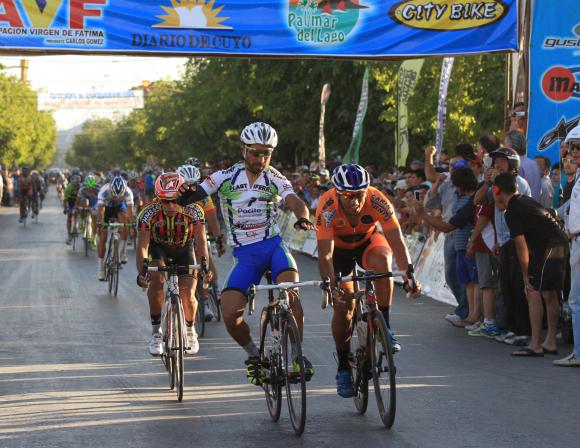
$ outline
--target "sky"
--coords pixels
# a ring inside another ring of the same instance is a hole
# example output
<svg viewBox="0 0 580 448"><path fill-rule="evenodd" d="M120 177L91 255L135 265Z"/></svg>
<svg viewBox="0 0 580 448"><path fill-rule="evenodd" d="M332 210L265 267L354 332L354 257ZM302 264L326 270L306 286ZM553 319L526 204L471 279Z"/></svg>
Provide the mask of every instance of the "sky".
<svg viewBox="0 0 580 448"><path fill-rule="evenodd" d="M182 76L187 58L162 58L138 56L131 57L123 56L90 56L76 55L74 56L0 56L0 64L10 67L2 72L15 76L20 77L20 60L26 58L29 62L28 79L33 90L38 92L55 93L119 92L128 90L132 87L139 85L144 81L154 81L162 79L173 80ZM81 124L88 119L94 117L114 117L127 112L101 109L89 110L67 110L53 112L59 131L65 131Z"/></svg>

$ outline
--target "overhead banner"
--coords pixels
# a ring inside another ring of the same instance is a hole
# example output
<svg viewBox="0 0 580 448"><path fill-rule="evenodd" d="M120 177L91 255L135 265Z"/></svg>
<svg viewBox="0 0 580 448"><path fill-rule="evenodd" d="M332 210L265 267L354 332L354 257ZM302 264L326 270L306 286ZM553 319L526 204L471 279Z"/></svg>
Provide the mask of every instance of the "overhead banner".
<svg viewBox="0 0 580 448"><path fill-rule="evenodd" d="M559 142L565 138L568 132L580 122L580 2L576 0L558 0L557 2L533 1L530 53L530 82L528 132L528 156L532 158L537 155L548 156L554 164L559 161Z"/></svg>
<svg viewBox="0 0 580 448"><path fill-rule="evenodd" d="M362 140L363 126L364 118L365 118L368 106L368 84L369 70L367 66L364 72L361 91L361 96L357 112L350 146L343 160L344 163L352 163L359 164L360 147Z"/></svg>
<svg viewBox="0 0 580 448"><path fill-rule="evenodd" d="M138 53L162 53L236 55L383 57L458 54L517 50L517 0L340 0L114 0L0 0L0 50L39 50L43 52Z"/></svg>
<svg viewBox="0 0 580 448"><path fill-rule="evenodd" d="M424 59L415 59L402 62L398 72L397 85L397 119L396 142L397 149L396 154L396 166L405 166L409 150L408 119L408 100L412 95L417 84Z"/></svg>
<svg viewBox="0 0 580 448"><path fill-rule="evenodd" d="M443 59L441 71L437 115L436 151L437 166L439 164L439 160L443 145L443 138L446 120L447 104L447 98L448 86L454 62L454 57L448 57Z"/></svg>
<svg viewBox="0 0 580 448"><path fill-rule="evenodd" d="M133 91L111 92L66 93L38 93L38 110L44 110L83 109L135 109L144 107L144 99L142 90L137 90Z"/></svg>

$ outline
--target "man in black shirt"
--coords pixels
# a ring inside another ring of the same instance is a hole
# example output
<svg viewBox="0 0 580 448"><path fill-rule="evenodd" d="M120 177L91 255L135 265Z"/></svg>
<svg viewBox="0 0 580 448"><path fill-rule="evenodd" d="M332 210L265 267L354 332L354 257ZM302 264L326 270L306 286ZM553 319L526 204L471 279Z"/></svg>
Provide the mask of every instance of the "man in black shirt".
<svg viewBox="0 0 580 448"><path fill-rule="evenodd" d="M556 343L556 336L559 314L558 291L562 290L568 254L568 238L548 211L532 198L517 194L516 178L507 172L496 176L492 190L495 203L500 209L505 211L505 219L515 244L524 282L529 309L532 336L528 346L511 354L515 356L544 356L544 354L557 354ZM542 298L545 303L547 312L548 332L543 344L541 338L543 311Z"/></svg>

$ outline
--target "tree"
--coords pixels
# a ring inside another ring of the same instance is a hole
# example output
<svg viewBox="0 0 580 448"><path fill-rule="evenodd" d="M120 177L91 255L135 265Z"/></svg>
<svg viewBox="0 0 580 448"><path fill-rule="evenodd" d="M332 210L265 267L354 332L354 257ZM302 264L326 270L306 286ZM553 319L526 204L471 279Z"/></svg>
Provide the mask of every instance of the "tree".
<svg viewBox="0 0 580 448"><path fill-rule="evenodd" d="M37 95L27 84L12 77L0 74L0 161L4 166L19 165L28 165L34 168L45 168L51 163L56 151L55 145L57 134L55 121L50 113L37 110Z"/></svg>

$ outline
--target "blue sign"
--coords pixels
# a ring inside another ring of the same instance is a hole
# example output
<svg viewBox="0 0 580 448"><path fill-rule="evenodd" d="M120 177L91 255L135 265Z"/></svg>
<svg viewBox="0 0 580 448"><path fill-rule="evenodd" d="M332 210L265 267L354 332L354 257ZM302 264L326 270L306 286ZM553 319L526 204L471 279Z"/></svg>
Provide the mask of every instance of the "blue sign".
<svg viewBox="0 0 580 448"><path fill-rule="evenodd" d="M517 0L352 0L84 0L0 0L0 51L38 50L43 52L76 53L110 53L133 54L137 53L213 55L324 56L383 58L396 56L445 55L517 50Z"/></svg>
<svg viewBox="0 0 580 448"><path fill-rule="evenodd" d="M559 162L560 156L559 152L560 144L570 130L580 123L580 4L578 0L541 1L535 0L533 6L533 13L530 48L530 96L528 128L528 155L532 158L537 155L543 155L549 157L553 163Z"/></svg>

